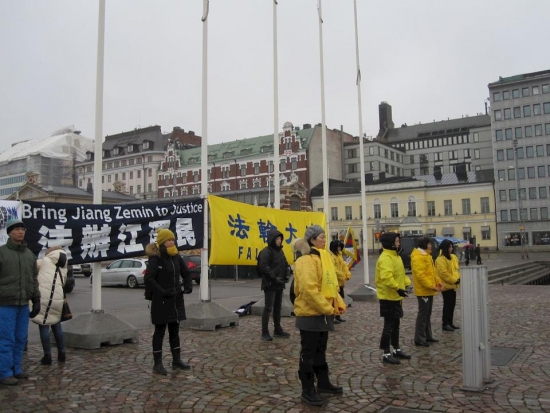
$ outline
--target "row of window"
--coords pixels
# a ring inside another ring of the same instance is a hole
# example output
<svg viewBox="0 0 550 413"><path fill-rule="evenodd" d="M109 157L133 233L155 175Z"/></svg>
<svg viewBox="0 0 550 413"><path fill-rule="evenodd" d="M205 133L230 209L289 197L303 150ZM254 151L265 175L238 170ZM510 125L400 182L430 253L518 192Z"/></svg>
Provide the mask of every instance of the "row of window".
<svg viewBox="0 0 550 413"><path fill-rule="evenodd" d="M527 97L533 95L538 95L542 92L543 93L550 93L550 89L549 84L543 84L541 89L538 85L530 87L524 87L520 89L514 89L510 92L511 91L493 92L493 102L504 100L508 100L511 98L516 99L522 97Z"/></svg>
<svg viewBox="0 0 550 413"><path fill-rule="evenodd" d="M493 111L495 121L505 120L515 118L527 117L541 115L542 113L546 114L550 114L550 102L546 102L542 104L542 109L540 103L529 105L519 106L511 108L498 109Z"/></svg>
<svg viewBox="0 0 550 413"><path fill-rule="evenodd" d="M514 152L517 152L517 159L530 158L536 157L550 156L550 144L546 144L546 152L544 145L540 145L521 147L513 148L501 149L496 151L497 157L497 161L501 161L505 160L505 154L506 156L506 160L514 160Z"/></svg>
<svg viewBox="0 0 550 413"><path fill-rule="evenodd" d="M543 178L546 176L550 176L550 165L547 166L543 165L537 166L530 166L526 168L518 168L518 173L517 175L520 180L526 178L530 179L539 178ZM515 169L511 168L506 169L501 169L497 171L499 181L505 181L507 176L507 179L511 181L516 179ZM547 174L545 173L547 169ZM527 170L527 175L525 174Z"/></svg>
<svg viewBox="0 0 550 413"><path fill-rule="evenodd" d="M15 184L19 183L26 182L27 179L25 175L17 175L19 176L14 176L0 179L0 185L4 186L5 185Z"/></svg>
<svg viewBox="0 0 550 413"><path fill-rule="evenodd" d="M411 150L415 150L431 148L436 147L444 147L452 145L463 144L475 142L479 142L479 134L476 132L471 135L466 134L462 135L458 135L431 139L421 140L399 144L394 145L395 147L402 148L408 151ZM415 163L414 162L413 155L411 155L411 164Z"/></svg>
<svg viewBox="0 0 550 413"><path fill-rule="evenodd" d="M125 147L116 146L110 150L103 150L103 157L106 158L111 155L115 156L124 154L124 150L125 148L127 153L132 153L139 152L140 145L136 144L129 144ZM143 141L141 145L143 150L147 150L152 148L152 142L148 141ZM90 156L89 160L91 160L91 153Z"/></svg>
<svg viewBox="0 0 550 413"><path fill-rule="evenodd" d="M535 221L541 219L549 219L548 211L548 207L541 207L539 208L529 208L529 219L527 213L527 208L522 208L521 213L521 220L530 220ZM518 221L518 209L511 209L509 210L500 210L500 222L513 221Z"/></svg>
<svg viewBox="0 0 550 413"><path fill-rule="evenodd" d="M390 217L395 218L399 218L399 202L393 198L389 203L390 211ZM353 215L352 210L352 206L345 206L345 212L344 219L348 220L357 219L362 219L362 210L360 207L358 215ZM462 214L467 215L472 214L471 202L470 198L461 199L462 209ZM481 214L490 213L490 208L489 197L480 197ZM407 206L407 216L417 216L416 201L408 201ZM382 204L376 203L373 206L373 219L382 219ZM452 200L444 200L444 215L453 215L453 204ZM435 201L427 201L427 206L428 216L436 216L436 208ZM339 207L331 207L331 221L339 220ZM475 210L474 214L478 212Z"/></svg>
<svg viewBox="0 0 550 413"><path fill-rule="evenodd" d="M103 170L107 170L136 165L142 164L143 160L144 161L142 157L135 158L125 159L111 162L105 162L102 166ZM86 172L93 172L93 164L85 167ZM147 158L147 162L153 162L153 156L149 155ZM82 173L83 172L81 168L79 168L78 173Z"/></svg>
<svg viewBox="0 0 550 413"><path fill-rule="evenodd" d="M545 186L538 187L520 188L519 192L521 199L526 199L527 195L529 199L548 199L548 188ZM506 201L508 200L513 201L517 200L517 193L516 189L511 189L507 190L499 190L499 201Z"/></svg>
<svg viewBox="0 0 550 413"><path fill-rule="evenodd" d="M543 136L543 124L537 124L535 125L529 125L522 127L509 128L503 129L499 129L495 130L495 140L497 141L508 140L525 138L529 138L534 136ZM544 135L550 135L550 123L546 123L544 126Z"/></svg>

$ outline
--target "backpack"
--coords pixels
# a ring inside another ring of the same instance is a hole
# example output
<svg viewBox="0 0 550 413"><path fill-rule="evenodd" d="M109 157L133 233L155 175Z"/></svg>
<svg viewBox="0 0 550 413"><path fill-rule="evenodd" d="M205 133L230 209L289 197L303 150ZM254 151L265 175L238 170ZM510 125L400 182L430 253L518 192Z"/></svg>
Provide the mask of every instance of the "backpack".
<svg viewBox="0 0 550 413"><path fill-rule="evenodd" d="M240 316L248 315L252 313L251 312L252 305L256 303L258 301L252 301L250 302L242 305L235 311L234 312L238 314Z"/></svg>

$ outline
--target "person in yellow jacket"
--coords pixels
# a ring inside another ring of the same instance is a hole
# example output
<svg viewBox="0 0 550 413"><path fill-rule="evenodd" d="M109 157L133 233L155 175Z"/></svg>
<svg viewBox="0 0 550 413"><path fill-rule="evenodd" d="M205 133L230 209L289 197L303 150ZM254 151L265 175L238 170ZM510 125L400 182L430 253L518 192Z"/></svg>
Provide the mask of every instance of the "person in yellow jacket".
<svg viewBox="0 0 550 413"><path fill-rule="evenodd" d="M416 321L414 341L416 346L422 346L427 347L431 344L439 341L433 337L431 325L431 317L433 305L433 297L443 288L440 280L435 273L434 263L432 256L432 243L430 238L424 236L418 240L418 247L413 250L411 254L411 265L413 280L414 292L417 298L418 304L418 312Z"/></svg>
<svg viewBox="0 0 550 413"><path fill-rule="evenodd" d="M383 350L383 363L396 364L400 364L400 359L410 359L411 356L402 351L399 343L400 329L400 320L403 316L403 311L402 302L403 298L408 296L406 289L411 283L410 278L406 276L403 262L397 251L400 249L400 239L399 234L389 232L383 234L380 239L383 248L376 264L376 273L375 277L376 287L380 308L380 316L384 318L384 324L379 348ZM393 353L390 350L390 344L394 349Z"/></svg>
<svg viewBox="0 0 550 413"><path fill-rule="evenodd" d="M459 264L458 259L453 252L454 248L452 242L446 239L442 241L439 247L439 255L435 262L436 274L441 280L443 286L442 295L443 299L442 326L443 331L447 331L451 332L460 328L453 323L455 304L456 306L456 291L460 282Z"/></svg>
<svg viewBox="0 0 550 413"><path fill-rule="evenodd" d="M294 262L294 313L296 317L296 327L300 330L301 342L299 369L298 373L302 384L302 401L314 406L321 406L322 402L317 393L343 394L343 388L333 385L329 379L329 370L326 358L326 351L328 342L329 332L334 330L334 316L342 314L347 307L338 292L338 282L329 252L326 248L326 237L324 229L318 225L312 225L306 230L304 239L297 240L294 245L295 252L302 255ZM315 376L317 380L317 392L315 388Z"/></svg>
<svg viewBox="0 0 550 413"><path fill-rule="evenodd" d="M344 243L338 240L332 240L329 247L331 253L331 257L335 268L338 281L339 289L339 293L342 299L346 298L345 297L344 287L346 282L351 278L351 273L347 265L342 256L342 251L344 247ZM334 320L335 324L347 321L340 316L341 315L336 315Z"/></svg>

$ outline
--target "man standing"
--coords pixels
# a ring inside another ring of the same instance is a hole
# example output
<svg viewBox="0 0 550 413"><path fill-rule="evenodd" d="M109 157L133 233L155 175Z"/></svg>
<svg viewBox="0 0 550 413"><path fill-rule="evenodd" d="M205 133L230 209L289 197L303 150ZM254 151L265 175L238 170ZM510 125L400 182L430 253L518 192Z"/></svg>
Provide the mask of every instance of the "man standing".
<svg viewBox="0 0 550 413"><path fill-rule="evenodd" d="M7 385L17 385L19 380L28 378L28 373L23 372L21 365L23 353L28 332L29 319L35 317L40 311L40 294L37 276L38 272L36 262L36 256L28 249L24 240L26 228L23 222L18 219L12 219L6 223L6 231L9 237L7 243L0 247L0 283L2 287L0 291L0 384ZM32 300L32 311L29 312L29 300Z"/></svg>
<svg viewBox="0 0 550 413"><path fill-rule="evenodd" d="M268 324L271 313L273 313L274 329L274 336L287 338L291 335L282 330L281 323L281 311L283 292L286 283L290 277L288 264L282 248L283 234L275 229L271 229L267 236L267 246L258 254L258 271L262 278L261 288L264 292L265 299L264 308L262 316L262 330L261 339L265 341L272 341L273 339L269 332Z"/></svg>
<svg viewBox="0 0 550 413"><path fill-rule="evenodd" d="M477 245L474 250L476 257L477 261L477 265L482 265L481 257L481 253L480 244L477 244Z"/></svg>

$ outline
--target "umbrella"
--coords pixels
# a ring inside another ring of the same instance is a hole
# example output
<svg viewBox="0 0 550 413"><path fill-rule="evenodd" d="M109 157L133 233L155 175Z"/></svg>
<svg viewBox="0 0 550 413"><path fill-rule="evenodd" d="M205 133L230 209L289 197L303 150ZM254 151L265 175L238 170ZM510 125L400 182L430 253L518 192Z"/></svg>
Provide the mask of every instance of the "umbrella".
<svg viewBox="0 0 550 413"><path fill-rule="evenodd" d="M463 246L465 247L462 248L471 248L475 247L473 244L469 243Z"/></svg>
<svg viewBox="0 0 550 413"><path fill-rule="evenodd" d="M450 240L453 244L459 244L466 243L469 241L465 240L456 238L448 236L443 237L437 236L433 238L439 243L446 239Z"/></svg>

